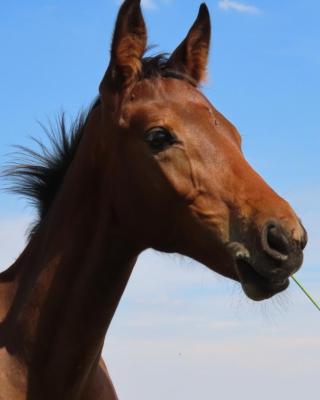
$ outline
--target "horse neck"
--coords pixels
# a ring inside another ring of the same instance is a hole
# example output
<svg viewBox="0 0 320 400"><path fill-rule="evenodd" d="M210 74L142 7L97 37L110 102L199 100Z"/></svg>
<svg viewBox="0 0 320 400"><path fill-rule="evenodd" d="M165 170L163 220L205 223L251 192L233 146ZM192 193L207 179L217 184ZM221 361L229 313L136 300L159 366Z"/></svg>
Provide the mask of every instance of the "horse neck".
<svg viewBox="0 0 320 400"><path fill-rule="evenodd" d="M10 282L10 290L6 290L6 301L11 304L0 326L0 345L6 348L9 353L18 357L25 364L28 371L28 389L33 398L75 398L85 383L87 378L99 360L106 332L130 275L136 258L137 252L121 232L113 218L108 191L108 182L105 178L102 191L100 176L97 180L97 166L86 163L80 155L74 162L57 197L51 210L18 260L2 277L3 287ZM78 152L84 151L86 143L82 143Z"/></svg>

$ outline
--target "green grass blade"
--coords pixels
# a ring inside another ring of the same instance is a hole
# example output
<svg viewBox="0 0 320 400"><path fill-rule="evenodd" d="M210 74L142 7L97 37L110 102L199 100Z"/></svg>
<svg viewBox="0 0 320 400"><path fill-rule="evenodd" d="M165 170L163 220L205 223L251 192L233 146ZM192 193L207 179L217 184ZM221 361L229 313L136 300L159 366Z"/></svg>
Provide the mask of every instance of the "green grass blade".
<svg viewBox="0 0 320 400"><path fill-rule="evenodd" d="M304 293L314 305L320 312L320 307L318 303L314 300L310 293L306 290L294 275L291 277L294 281Z"/></svg>

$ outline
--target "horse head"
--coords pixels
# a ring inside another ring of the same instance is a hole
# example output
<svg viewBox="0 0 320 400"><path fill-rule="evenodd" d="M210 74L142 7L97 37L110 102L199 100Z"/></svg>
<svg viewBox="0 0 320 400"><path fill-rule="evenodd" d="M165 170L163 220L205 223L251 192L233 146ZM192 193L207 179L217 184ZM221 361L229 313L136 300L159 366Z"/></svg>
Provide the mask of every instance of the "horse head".
<svg viewBox="0 0 320 400"><path fill-rule="evenodd" d="M126 0L120 9L112 41L110 64L100 85L101 111L101 122L100 126L101 146L112 170L112 205L114 215L122 231L136 242L140 250L151 248L166 252L176 252L193 258L220 274L240 282L247 296L255 300L265 299L287 288L290 276L302 265L303 251L307 241L306 231L291 206L272 189L247 162L241 149L241 137L237 130L210 102L199 90L199 85L205 77L209 51L211 26L209 13L205 4L201 5L198 17L185 38L170 57L159 56L144 58L147 44L147 34L139 0Z"/></svg>

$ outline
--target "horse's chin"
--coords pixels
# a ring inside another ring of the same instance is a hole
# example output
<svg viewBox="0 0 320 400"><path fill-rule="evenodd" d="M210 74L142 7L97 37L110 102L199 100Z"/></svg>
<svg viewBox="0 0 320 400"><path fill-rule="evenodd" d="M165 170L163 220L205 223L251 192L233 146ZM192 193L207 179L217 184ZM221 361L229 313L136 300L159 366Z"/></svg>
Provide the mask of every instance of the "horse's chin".
<svg viewBox="0 0 320 400"><path fill-rule="evenodd" d="M240 282L245 293L249 298L255 301L261 301L269 298L285 290L289 285L289 276L283 271L279 272L279 268L274 268L274 266L266 267L261 269L261 265L256 265L256 261L250 256L250 252L240 243L235 242L229 244L228 248L232 251L234 258L235 268Z"/></svg>
<svg viewBox="0 0 320 400"><path fill-rule="evenodd" d="M240 260L236 260L236 267L242 287L246 295L251 299L255 301L261 301L269 298L285 290L289 285L289 278L268 278L259 274L247 260Z"/></svg>
<svg viewBox="0 0 320 400"><path fill-rule="evenodd" d="M285 290L289 285L289 277L275 277L277 276L270 277L264 276L259 273L250 262L250 259L244 259L240 258L236 260L236 269L238 273L240 282L245 293L251 300L259 301L268 299L273 296Z"/></svg>

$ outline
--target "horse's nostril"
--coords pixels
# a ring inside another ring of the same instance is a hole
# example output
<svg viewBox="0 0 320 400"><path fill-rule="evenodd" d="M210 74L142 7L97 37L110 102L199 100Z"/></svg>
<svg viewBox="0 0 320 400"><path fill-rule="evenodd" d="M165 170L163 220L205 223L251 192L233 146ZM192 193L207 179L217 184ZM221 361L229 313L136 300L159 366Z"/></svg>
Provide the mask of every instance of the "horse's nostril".
<svg viewBox="0 0 320 400"><path fill-rule="evenodd" d="M287 260L289 252L289 242L283 230L277 222L273 221L267 223L264 227L262 231L261 241L263 249L268 255L277 260L282 261Z"/></svg>
<svg viewBox="0 0 320 400"><path fill-rule="evenodd" d="M303 229L304 233L304 234L301 241L301 249L304 250L307 244L308 240L308 235L306 230L302 224L301 225Z"/></svg>
<svg viewBox="0 0 320 400"><path fill-rule="evenodd" d="M269 245L271 249L275 250L282 254L287 255L288 255L288 247L289 243L287 239L283 233L282 233L278 227L274 226L273 226L269 228L267 235L267 240Z"/></svg>

